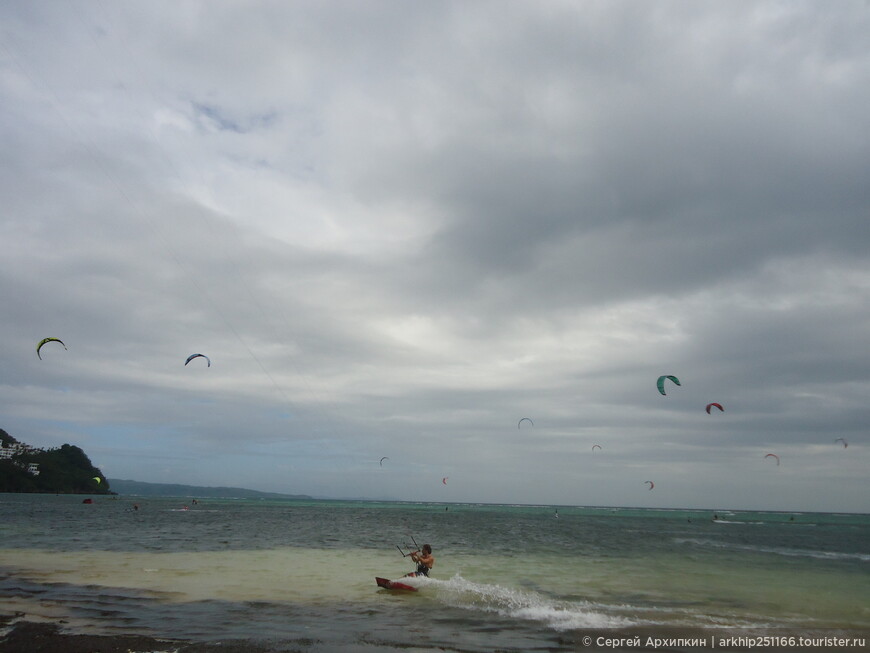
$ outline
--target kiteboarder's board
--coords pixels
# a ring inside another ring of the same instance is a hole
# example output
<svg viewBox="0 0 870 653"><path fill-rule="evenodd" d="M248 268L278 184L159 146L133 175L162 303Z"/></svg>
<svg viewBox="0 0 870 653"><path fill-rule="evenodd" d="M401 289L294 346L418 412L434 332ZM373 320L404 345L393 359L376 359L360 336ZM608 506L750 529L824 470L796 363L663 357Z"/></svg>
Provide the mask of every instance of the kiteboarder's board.
<svg viewBox="0 0 870 653"><path fill-rule="evenodd" d="M376 582L378 586L387 589L396 590L417 591L417 588L397 581L392 581L385 578L376 577Z"/></svg>

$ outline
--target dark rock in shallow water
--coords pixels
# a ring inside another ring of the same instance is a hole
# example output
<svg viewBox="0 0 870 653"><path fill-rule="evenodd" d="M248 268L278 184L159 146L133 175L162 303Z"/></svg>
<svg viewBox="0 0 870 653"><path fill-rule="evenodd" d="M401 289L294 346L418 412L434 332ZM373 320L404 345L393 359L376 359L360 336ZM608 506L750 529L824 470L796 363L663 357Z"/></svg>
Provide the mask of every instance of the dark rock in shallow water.
<svg viewBox="0 0 870 653"><path fill-rule="evenodd" d="M0 653L217 653L293 653L296 649L274 649L247 642L227 642L199 643L160 639L136 635L92 635L63 633L56 624L21 621L13 624L5 636L0 637ZM2 616L0 622L8 625L14 617Z"/></svg>
<svg viewBox="0 0 870 653"><path fill-rule="evenodd" d="M112 636L63 634L57 625L48 623L36 623L24 621L15 624L7 635L0 639L0 652L5 653L129 653L133 651L168 651L178 648L177 643L165 642L146 637L132 635Z"/></svg>

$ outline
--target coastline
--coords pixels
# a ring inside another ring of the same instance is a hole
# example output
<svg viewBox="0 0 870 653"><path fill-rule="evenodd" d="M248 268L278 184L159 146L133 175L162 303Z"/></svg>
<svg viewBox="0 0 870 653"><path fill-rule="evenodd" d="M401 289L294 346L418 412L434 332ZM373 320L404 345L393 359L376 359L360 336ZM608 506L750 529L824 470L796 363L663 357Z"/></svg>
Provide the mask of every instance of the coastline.
<svg viewBox="0 0 870 653"><path fill-rule="evenodd" d="M66 631L62 621L29 621L23 613L12 615L0 615L0 653L382 653L435 652L462 653L468 649L462 647L428 646L412 646L371 641L348 642L341 644L309 638L268 642L261 641L229 640L206 642L131 634L86 634ZM560 638L556 650L625 652L630 651L666 651L684 653L711 650L739 652L757 650L795 650L777 641L797 638L796 634L774 630L764 636L772 642L761 644L758 634L735 631L714 634L715 630L632 627L624 630L583 630ZM812 653L833 650L827 646L819 645L824 638L841 638L845 633L829 632L817 634L816 645L801 646L800 650ZM836 647L842 651L867 650L853 643ZM497 647L498 651L519 651L524 649Z"/></svg>
<svg viewBox="0 0 870 653"><path fill-rule="evenodd" d="M719 514L727 519L715 524L682 512L652 510L613 515L585 509L560 509L558 521L549 508L488 507L445 510L439 506L212 500L183 511L177 498L152 499L133 512L123 500L84 506L74 497L6 495L0 505L3 541L0 551L0 653L436 653L502 653L648 650L671 651L741 651L766 647L782 650L865 650L870 636L867 607L868 519L842 515L767 519L755 513ZM405 538L436 542L440 556L436 575L413 597L378 590L373 577L402 573Z"/></svg>

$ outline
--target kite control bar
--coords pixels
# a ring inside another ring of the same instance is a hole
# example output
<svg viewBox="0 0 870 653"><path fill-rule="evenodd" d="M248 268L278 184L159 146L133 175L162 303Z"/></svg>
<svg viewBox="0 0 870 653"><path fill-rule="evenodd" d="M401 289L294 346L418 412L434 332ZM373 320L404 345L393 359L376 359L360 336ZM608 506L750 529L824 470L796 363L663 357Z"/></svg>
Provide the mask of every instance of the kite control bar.
<svg viewBox="0 0 870 653"><path fill-rule="evenodd" d="M416 548L412 553L420 552L420 548L413 536L414 535L410 535L411 538ZM406 554L401 550L403 549L396 544L397 549L399 550L403 557L408 557L411 553ZM411 548L405 543L403 543L406 548Z"/></svg>

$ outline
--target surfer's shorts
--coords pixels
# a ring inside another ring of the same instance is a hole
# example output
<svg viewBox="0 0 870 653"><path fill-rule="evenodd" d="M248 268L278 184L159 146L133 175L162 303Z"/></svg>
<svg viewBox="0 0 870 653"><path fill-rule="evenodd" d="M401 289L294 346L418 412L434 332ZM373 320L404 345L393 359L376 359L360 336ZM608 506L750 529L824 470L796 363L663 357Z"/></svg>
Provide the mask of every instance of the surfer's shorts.
<svg viewBox="0 0 870 653"><path fill-rule="evenodd" d="M429 569L429 568L422 564L420 564L417 568L416 574L418 575L422 575L428 577Z"/></svg>

